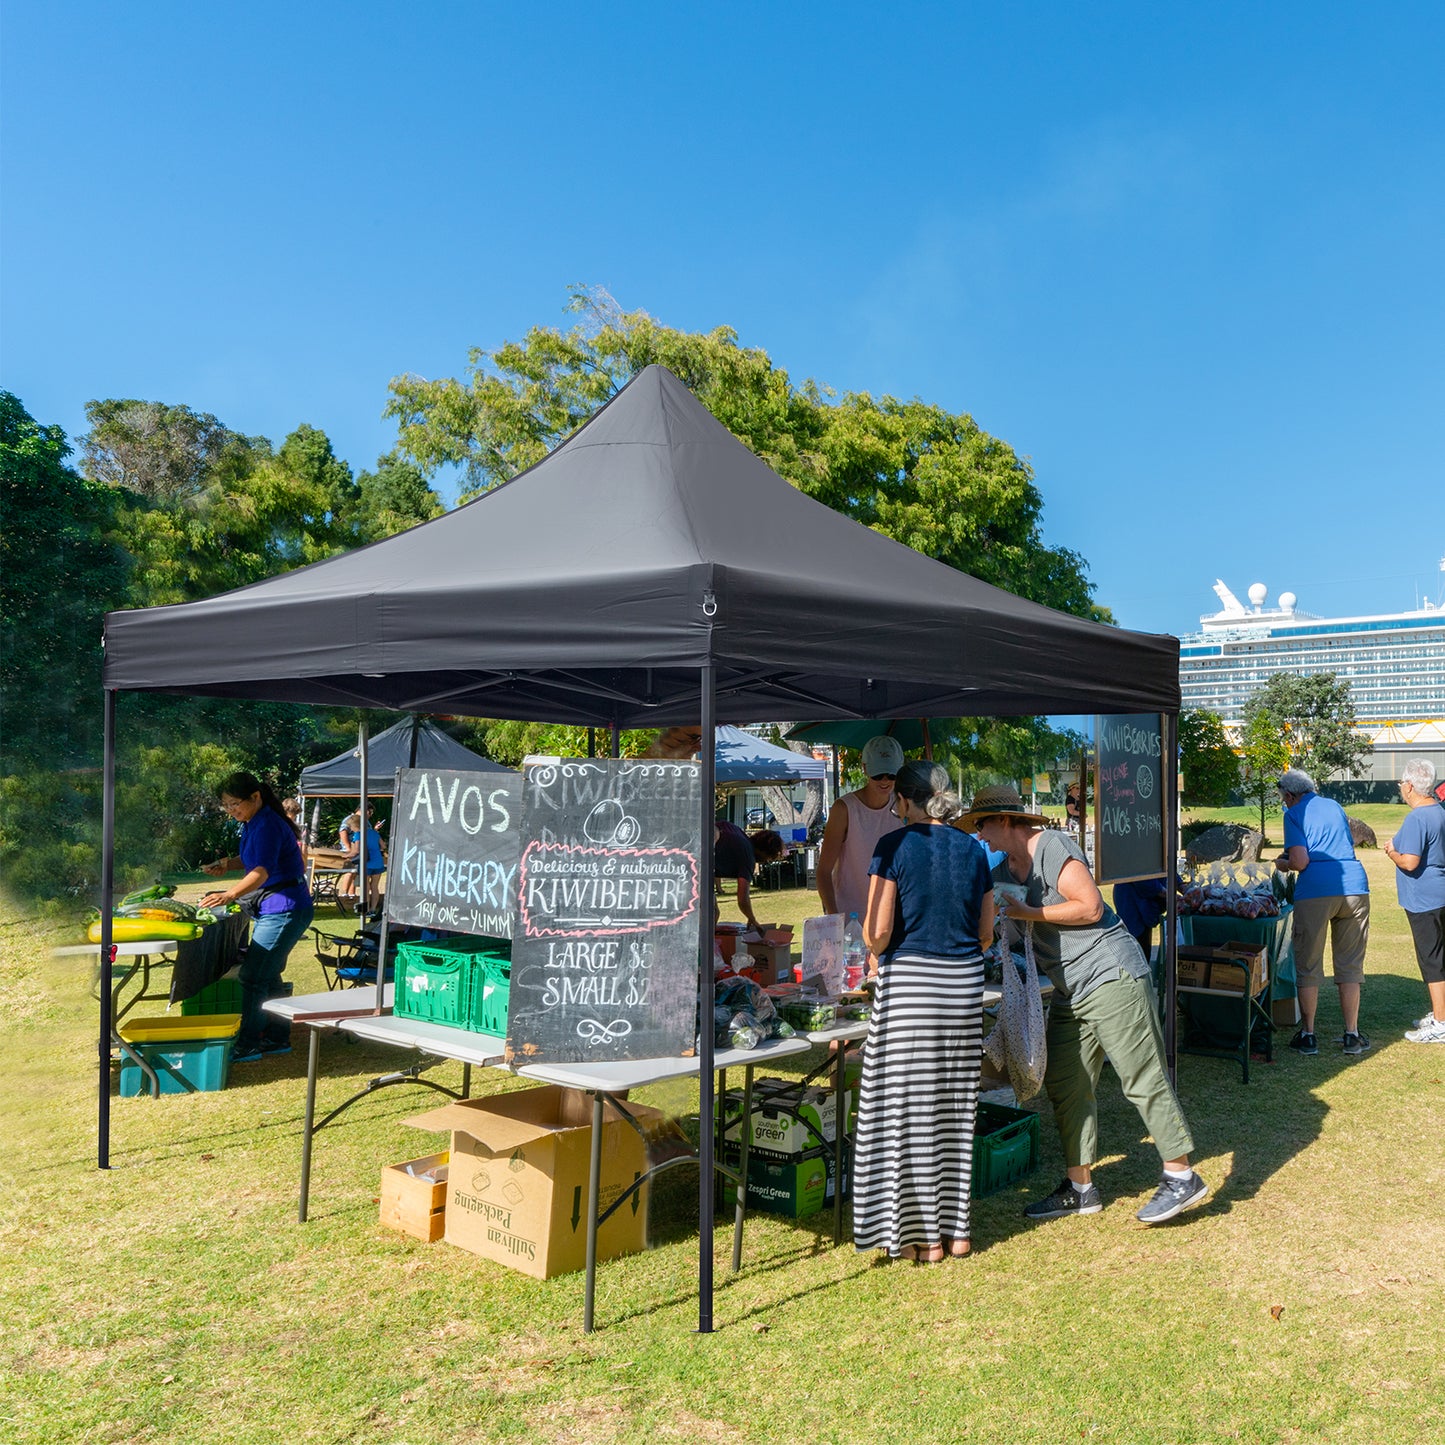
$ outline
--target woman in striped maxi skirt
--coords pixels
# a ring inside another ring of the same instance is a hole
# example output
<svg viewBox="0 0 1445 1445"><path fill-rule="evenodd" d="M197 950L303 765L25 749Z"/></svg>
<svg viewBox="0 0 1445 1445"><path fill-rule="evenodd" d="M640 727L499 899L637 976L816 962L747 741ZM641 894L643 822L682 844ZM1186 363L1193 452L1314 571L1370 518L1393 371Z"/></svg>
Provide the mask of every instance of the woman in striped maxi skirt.
<svg viewBox="0 0 1445 1445"><path fill-rule="evenodd" d="M864 937L879 963L873 1013L865 1048L854 1156L853 1201L855 1246L922 1263L969 1253L972 1150L982 1036L983 945L991 941L995 914L985 851L973 837L946 825L964 811L942 766L910 761L896 778L893 809L902 826L881 838L873 857Z"/></svg>

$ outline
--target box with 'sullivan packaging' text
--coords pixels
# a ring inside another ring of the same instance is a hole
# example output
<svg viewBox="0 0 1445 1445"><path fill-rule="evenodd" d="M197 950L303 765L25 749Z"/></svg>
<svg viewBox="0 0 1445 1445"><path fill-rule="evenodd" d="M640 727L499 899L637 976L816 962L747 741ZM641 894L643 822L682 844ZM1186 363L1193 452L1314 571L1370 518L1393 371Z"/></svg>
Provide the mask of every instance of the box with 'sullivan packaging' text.
<svg viewBox="0 0 1445 1445"><path fill-rule="evenodd" d="M444 1241L540 1279L585 1268L592 1101L585 1093L548 1085L489 1098L459 1101L408 1120L414 1127L451 1132ZM603 1111L599 1213L616 1200L648 1169L643 1135L610 1107ZM644 1182L598 1230L597 1259L603 1260L643 1249L646 1244L647 1186ZM645 1132L661 1132L666 1122L658 1111L631 1102L625 1107Z"/></svg>

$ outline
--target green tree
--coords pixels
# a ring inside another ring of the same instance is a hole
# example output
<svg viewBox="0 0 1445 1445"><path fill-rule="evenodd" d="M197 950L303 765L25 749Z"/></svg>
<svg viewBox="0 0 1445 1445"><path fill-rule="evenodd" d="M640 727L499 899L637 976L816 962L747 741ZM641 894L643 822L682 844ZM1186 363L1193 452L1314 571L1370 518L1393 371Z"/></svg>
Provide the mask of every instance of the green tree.
<svg viewBox="0 0 1445 1445"><path fill-rule="evenodd" d="M1181 762L1184 779L1182 800L1187 806L1217 806L1226 804L1240 782L1240 759L1228 742L1221 717L1208 710L1184 710L1179 717L1179 738L1182 757Z"/></svg>
<svg viewBox="0 0 1445 1445"><path fill-rule="evenodd" d="M99 738L102 617L124 594L128 568L126 555L107 538L116 514L112 490L87 482L65 463L71 449L60 427L38 424L14 395L0 391L0 745L4 745L0 772L11 773L42 765L62 768L88 760Z"/></svg>
<svg viewBox="0 0 1445 1445"><path fill-rule="evenodd" d="M1289 750L1272 719L1261 713L1246 719L1242 736L1243 773L1241 785L1245 798L1259 808L1259 832L1264 835L1266 815L1280 811L1280 801L1277 788L1278 779L1290 762Z"/></svg>
<svg viewBox="0 0 1445 1445"><path fill-rule="evenodd" d="M1372 751L1368 740L1355 731L1356 718L1348 681L1329 673L1310 674L1276 673L1246 703L1244 713L1246 725L1256 719L1274 730L1288 752L1288 765L1302 769L1322 783L1335 776L1357 777Z"/></svg>
<svg viewBox="0 0 1445 1445"><path fill-rule="evenodd" d="M440 496L428 484L420 468L394 451L379 458L375 472L362 471L357 477L355 499L343 516L344 525L357 545L376 541L442 515L445 509Z"/></svg>
<svg viewBox="0 0 1445 1445"><path fill-rule="evenodd" d="M85 407L90 430L81 440L84 472L90 479L120 488L157 503L176 504L196 500L227 476L247 474L257 455L269 455L270 445L261 438L247 438L227 428L210 414L198 413L188 407L131 399L92 400Z"/></svg>
<svg viewBox="0 0 1445 1445"><path fill-rule="evenodd" d="M197 600L327 557L358 540L352 518L357 508L357 488L348 465L336 457L326 433L306 424L296 429L275 453L265 438L242 438L211 418L157 403L91 402L86 410L95 425L84 441L84 465L91 480L109 482L117 496L116 538L135 560L128 605L141 607ZM170 417L170 427L129 425L136 415ZM190 450L176 442L177 434L201 437ZM185 485L162 485L153 479L183 477Z"/></svg>

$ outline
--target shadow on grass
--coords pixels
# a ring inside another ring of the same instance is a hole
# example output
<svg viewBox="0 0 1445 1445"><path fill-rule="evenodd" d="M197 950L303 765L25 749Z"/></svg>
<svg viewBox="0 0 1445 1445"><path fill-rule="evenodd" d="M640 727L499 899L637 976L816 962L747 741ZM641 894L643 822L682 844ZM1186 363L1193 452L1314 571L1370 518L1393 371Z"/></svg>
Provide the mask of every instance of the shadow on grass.
<svg viewBox="0 0 1445 1445"><path fill-rule="evenodd" d="M1367 977L1362 997L1361 1026L1373 1045L1364 1055L1345 1055L1339 1046L1343 1028L1336 989L1328 982L1322 987L1316 1026L1320 1053L1301 1057L1287 1048L1293 1026L1274 1030L1273 1063L1254 1057L1247 1086L1236 1060L1181 1053L1178 1062L1178 1094L1196 1144L1194 1156L1212 1192L1205 1204L1156 1229L1185 1227L1254 1197L1268 1180L1318 1140L1330 1105L1321 1090L1346 1069L1357 1067L1388 1048L1415 1046L1400 1043L1400 1035L1424 1008L1425 992L1418 981L1387 974ZM1112 1068L1106 1067L1099 1086L1099 1161L1094 1167L1094 1180L1107 1204L1122 1197L1147 1196L1159 1179L1159 1158L1132 1105L1124 1097ZM1050 1107L1042 1098L1034 1102L1041 1116L1041 1165L1033 1180L1038 1192L1014 1190L1014 1197L1034 1197L1048 1190L1064 1174L1064 1163ZM975 1248L1036 1226L999 1208L996 1201L980 1201L988 1230ZM1231 1156L1229 1171L1219 1178L1207 1161L1222 1155Z"/></svg>

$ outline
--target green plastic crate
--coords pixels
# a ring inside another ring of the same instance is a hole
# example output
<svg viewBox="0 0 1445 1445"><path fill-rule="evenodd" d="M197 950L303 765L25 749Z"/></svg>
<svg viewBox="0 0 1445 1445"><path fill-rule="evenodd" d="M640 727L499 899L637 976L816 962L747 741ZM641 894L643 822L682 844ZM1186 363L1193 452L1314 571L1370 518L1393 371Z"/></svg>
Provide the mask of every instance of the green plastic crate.
<svg viewBox="0 0 1445 1445"><path fill-rule="evenodd" d="M182 1016L242 1013L242 989L238 979L222 978L205 987L197 994L190 998L182 1000L180 1005Z"/></svg>
<svg viewBox="0 0 1445 1445"><path fill-rule="evenodd" d="M506 1035L510 974L510 950L504 940L401 942L397 948L394 1012L398 1015L484 1033Z"/></svg>
<svg viewBox="0 0 1445 1445"><path fill-rule="evenodd" d="M1039 1164L1039 1119L1035 1113L981 1100L977 1107L972 1178L972 1197L979 1198L997 1192L1034 1172Z"/></svg>
<svg viewBox="0 0 1445 1445"><path fill-rule="evenodd" d="M505 1037L507 1033L510 985L510 959L489 952L478 956L476 963L469 972L466 1015L463 1025L471 1031Z"/></svg>

